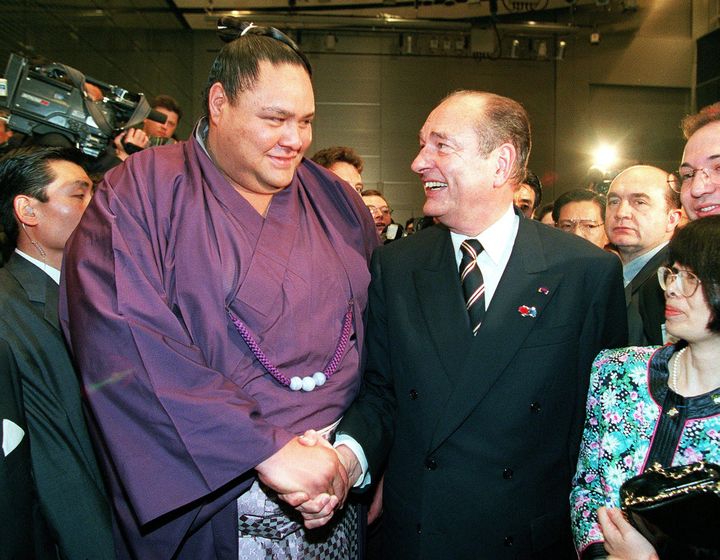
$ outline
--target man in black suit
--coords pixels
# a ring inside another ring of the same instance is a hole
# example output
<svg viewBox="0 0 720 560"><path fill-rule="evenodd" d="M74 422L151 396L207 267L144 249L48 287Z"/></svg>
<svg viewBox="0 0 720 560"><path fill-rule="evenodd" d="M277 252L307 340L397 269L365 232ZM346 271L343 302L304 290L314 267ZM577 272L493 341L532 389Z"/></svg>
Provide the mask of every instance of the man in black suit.
<svg viewBox="0 0 720 560"><path fill-rule="evenodd" d="M667 262L667 245L681 218L679 193L675 192L668 181L672 175L656 167L645 165L636 165L623 170L611 183L607 196L605 228L609 241L616 247L622 262L626 298L630 345L662 345L665 341L664 331L665 315L665 297L657 278L657 269Z"/></svg>
<svg viewBox="0 0 720 560"><path fill-rule="evenodd" d="M367 345L368 359L362 391L340 424L335 446L356 486L384 478L383 555L395 559L434 559L575 558L570 536L568 496L581 434L591 361L601 348L625 345L626 325L619 259L581 239L524 218L513 210L513 193L524 174L531 145L528 115L519 103L493 94L467 91L450 95L430 115L420 133L420 152L411 166L422 178L426 196L423 214L436 217L441 224L376 250L373 257ZM462 263L476 277L475 262L483 275L473 304L468 311L459 274L463 241L472 238L482 243L477 257ZM317 502L300 505L311 525L327 520ZM485 312L475 335L475 314L480 309Z"/></svg>
<svg viewBox="0 0 720 560"><path fill-rule="evenodd" d="M59 559L102 559L115 558L108 503L84 419L78 381L60 330L58 320L58 287L64 244L78 223L92 195L92 184L79 163L81 155L75 151L61 148L26 148L9 153L0 160L0 221L15 250L7 264L0 271L0 343L7 348L12 367L18 370L22 386L22 399L28 427L32 468L40 504L48 525L48 536L55 543Z"/></svg>
<svg viewBox="0 0 720 560"><path fill-rule="evenodd" d="M51 558L53 554L43 517L40 511L31 470L30 450L22 398L22 394L19 375L9 346L0 340L0 438L2 442L2 455L0 455L0 558L15 560L37 558Z"/></svg>

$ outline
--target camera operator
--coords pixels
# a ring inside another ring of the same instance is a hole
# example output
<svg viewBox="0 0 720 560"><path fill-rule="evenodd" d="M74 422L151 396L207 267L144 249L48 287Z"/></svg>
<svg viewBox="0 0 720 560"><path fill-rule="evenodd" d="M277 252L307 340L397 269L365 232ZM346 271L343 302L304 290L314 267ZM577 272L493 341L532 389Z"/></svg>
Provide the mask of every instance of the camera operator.
<svg viewBox="0 0 720 560"><path fill-rule="evenodd" d="M149 146L149 139L143 130L137 129L128 129L115 137L112 144L107 147L104 154L99 157L98 168L94 173L103 173L126 159L130 154L143 149ZM103 98L103 94L101 89L92 83L86 82L84 86L85 91L90 99L94 102L100 102Z"/></svg>
<svg viewBox="0 0 720 560"><path fill-rule="evenodd" d="M120 163L133 153L152 145L147 133L141 129L148 118L164 123L169 116L153 109L142 94L132 93L123 88L88 77L76 69L38 57L30 59L11 53L6 69L7 99L0 99L0 105L7 107L11 115L8 124L17 133L12 142L17 146L76 147L84 153L83 166L94 180L98 181L106 171Z"/></svg>
<svg viewBox="0 0 720 560"><path fill-rule="evenodd" d="M158 113L165 115L166 119L164 123L151 119L145 119L143 129L149 138L149 144L152 146L175 143L177 140L175 133L180 120L183 114L181 107L173 97L169 95L162 94L155 97L150 104L151 108Z"/></svg>

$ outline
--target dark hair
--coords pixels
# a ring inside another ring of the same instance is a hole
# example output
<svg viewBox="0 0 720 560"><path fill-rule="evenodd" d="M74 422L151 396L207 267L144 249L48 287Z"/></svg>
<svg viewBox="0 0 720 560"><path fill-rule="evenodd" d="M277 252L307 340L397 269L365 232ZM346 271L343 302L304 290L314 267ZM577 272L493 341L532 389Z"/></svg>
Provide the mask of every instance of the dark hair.
<svg viewBox="0 0 720 560"><path fill-rule="evenodd" d="M531 187L535 195L533 210L537 209L541 203L542 197L542 185L540 180L538 176L533 172L529 169L527 169L525 177L522 182L522 183L526 184Z"/></svg>
<svg viewBox="0 0 720 560"><path fill-rule="evenodd" d="M720 101L703 108L696 114L687 115L681 122L681 127L685 140L689 139L693 134L706 125L720 120Z"/></svg>
<svg viewBox="0 0 720 560"><path fill-rule="evenodd" d="M357 152L353 148L344 146L334 146L317 151L311 158L311 160L328 169L335 163L340 162L348 163L357 169L358 173L362 173L364 164L363 160Z"/></svg>
<svg viewBox="0 0 720 560"><path fill-rule="evenodd" d="M552 214L554 206L554 202L550 202L542 206L535 214L534 219L540 222L544 216L549 213Z"/></svg>
<svg viewBox="0 0 720 560"><path fill-rule="evenodd" d="M675 232L668 245L668 267L676 262L690 269L701 281L701 289L710 308L710 320L706 328L713 332L720 332L720 215L715 215L692 221Z"/></svg>
<svg viewBox="0 0 720 560"><path fill-rule="evenodd" d="M150 104L153 109L160 107L172 112L176 113L178 117L178 122L182 117L183 113L181 108L177 101L171 96L162 94L155 97Z"/></svg>
<svg viewBox="0 0 720 560"><path fill-rule="evenodd" d="M311 77L311 68L308 61L293 41L276 29L245 25L234 30L246 30L245 34L233 39L223 47L213 63L203 95L203 109L206 115L208 110L210 89L216 82L221 84L231 103L236 102L238 94L252 88L259 78L259 63L264 60L274 65L289 64L303 67ZM223 22L233 18L222 18Z"/></svg>
<svg viewBox="0 0 720 560"><path fill-rule="evenodd" d="M521 104L509 98L486 92L467 90L460 90L448 95L443 102L457 96L478 96L484 103L484 108L481 118L474 125L477 136L481 154L485 156L504 143L510 143L515 147L517 156L511 176L511 181L520 184L525 176L527 163L531 149L531 128L528 114Z"/></svg>
<svg viewBox="0 0 720 560"><path fill-rule="evenodd" d="M0 225L8 238L8 242L14 247L17 241L19 227L14 212L14 198L19 195L30 196L42 202L47 202L47 186L56 178L49 164L54 161L62 160L69 161L78 165L82 165L82 154L74 148L46 147L37 147L33 146L12 150L0 158Z"/></svg>
<svg viewBox="0 0 720 560"><path fill-rule="evenodd" d="M555 200L552 212L553 221L557 223L559 219L559 215L562 207L573 202L592 201L599 206L602 221L605 221L605 214L606 200L604 195L588 189L575 189L566 192L561 195Z"/></svg>

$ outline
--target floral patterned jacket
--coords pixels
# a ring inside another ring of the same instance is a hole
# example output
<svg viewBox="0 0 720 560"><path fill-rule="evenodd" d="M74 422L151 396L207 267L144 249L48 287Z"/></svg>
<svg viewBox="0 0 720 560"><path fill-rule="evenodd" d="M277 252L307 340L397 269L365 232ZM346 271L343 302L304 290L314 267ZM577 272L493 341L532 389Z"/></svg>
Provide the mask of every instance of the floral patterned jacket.
<svg viewBox="0 0 720 560"><path fill-rule="evenodd" d="M602 351L596 358L592 368L586 411L586 419L577 468L570 497L572 528L577 551L583 559L604 555L603 536L597 521L597 509L602 506L619 507L619 489L623 482L656 463L666 466L687 464L702 460L720 463L720 388L704 395L687 398L678 395L668 388L668 360L682 345L659 347L634 347Z"/></svg>

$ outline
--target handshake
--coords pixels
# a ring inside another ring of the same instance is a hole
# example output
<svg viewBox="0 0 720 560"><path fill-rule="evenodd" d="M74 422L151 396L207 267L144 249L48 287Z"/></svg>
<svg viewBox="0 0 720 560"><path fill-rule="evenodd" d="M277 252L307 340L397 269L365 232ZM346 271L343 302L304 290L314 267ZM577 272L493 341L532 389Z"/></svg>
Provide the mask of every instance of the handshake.
<svg viewBox="0 0 720 560"><path fill-rule="evenodd" d="M294 438L278 451L256 467L260 481L275 491L281 499L293 507L302 514L305 526L310 529L325 525L332 517L335 511L343 506L349 490L361 475L361 468L357 457L347 446L341 445L336 449L314 430L309 430L304 435Z"/></svg>

